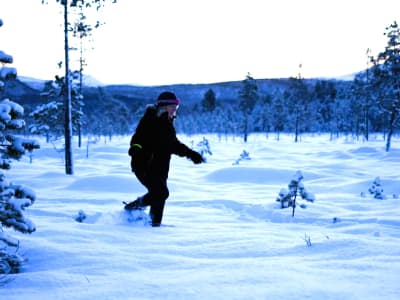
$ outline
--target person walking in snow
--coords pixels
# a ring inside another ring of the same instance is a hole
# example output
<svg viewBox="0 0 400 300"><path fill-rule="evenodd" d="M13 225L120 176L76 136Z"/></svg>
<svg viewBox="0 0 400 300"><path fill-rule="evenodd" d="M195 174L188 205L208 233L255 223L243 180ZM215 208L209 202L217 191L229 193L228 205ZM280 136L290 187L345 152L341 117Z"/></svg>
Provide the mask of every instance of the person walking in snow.
<svg viewBox="0 0 400 300"><path fill-rule="evenodd" d="M205 161L201 154L193 150L178 140L175 129L173 124L180 101L173 92L165 91L159 95L155 104L147 107L143 116L140 120L135 132L132 136L130 143L129 154L131 157L131 167L140 183L146 187L148 191L146 194L129 203L124 204L127 211L142 209L150 205L150 210L151 226L156 227L161 225L165 203L170 194L167 185L167 181L170 165L171 154L189 158L197 165Z"/></svg>

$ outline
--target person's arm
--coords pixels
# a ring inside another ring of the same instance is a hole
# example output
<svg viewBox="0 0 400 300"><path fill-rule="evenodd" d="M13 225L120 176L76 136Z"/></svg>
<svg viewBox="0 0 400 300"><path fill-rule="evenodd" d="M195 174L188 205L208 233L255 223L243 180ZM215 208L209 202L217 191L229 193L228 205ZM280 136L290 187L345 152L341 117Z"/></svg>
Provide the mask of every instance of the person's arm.
<svg viewBox="0 0 400 300"><path fill-rule="evenodd" d="M200 153L197 152L191 149L187 146L181 142L176 138L174 146L174 149L173 153L177 155L182 157L186 157L193 161L193 163L198 164L205 162L205 160Z"/></svg>

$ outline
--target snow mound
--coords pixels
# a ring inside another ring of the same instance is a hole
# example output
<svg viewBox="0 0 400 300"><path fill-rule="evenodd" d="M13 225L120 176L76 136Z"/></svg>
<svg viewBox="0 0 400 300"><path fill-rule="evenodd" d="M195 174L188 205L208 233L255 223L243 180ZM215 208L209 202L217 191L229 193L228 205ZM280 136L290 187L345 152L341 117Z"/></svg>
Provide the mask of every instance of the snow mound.
<svg viewBox="0 0 400 300"><path fill-rule="evenodd" d="M246 183L273 184L281 183L284 185L288 184L290 180L293 176L297 170L293 169L292 170L263 168L247 167L231 167L217 170L207 175L206 179L211 182L226 183L242 182ZM303 172L304 176L307 180L310 179L315 179L319 177L316 174L308 172Z"/></svg>

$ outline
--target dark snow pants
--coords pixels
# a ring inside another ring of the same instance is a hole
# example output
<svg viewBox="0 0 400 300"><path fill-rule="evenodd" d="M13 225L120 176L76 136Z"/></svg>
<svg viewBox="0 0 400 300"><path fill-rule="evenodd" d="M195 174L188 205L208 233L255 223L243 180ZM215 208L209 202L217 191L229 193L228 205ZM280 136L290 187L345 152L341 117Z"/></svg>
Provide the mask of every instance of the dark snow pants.
<svg viewBox="0 0 400 300"><path fill-rule="evenodd" d="M139 181L147 188L148 192L142 197L141 201L143 206L150 206L150 216L152 220L152 226L160 226L162 220L164 208L166 200L169 196L169 191L167 185L167 178L158 174L152 174L147 170L140 169L136 169L134 172Z"/></svg>

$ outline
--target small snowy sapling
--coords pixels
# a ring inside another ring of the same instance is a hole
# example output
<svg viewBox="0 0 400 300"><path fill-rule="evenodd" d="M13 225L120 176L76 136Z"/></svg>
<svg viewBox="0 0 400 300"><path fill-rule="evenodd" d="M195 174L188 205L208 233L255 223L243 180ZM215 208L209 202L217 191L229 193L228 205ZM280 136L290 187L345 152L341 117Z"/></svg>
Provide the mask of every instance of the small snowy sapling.
<svg viewBox="0 0 400 300"><path fill-rule="evenodd" d="M373 195L375 199L379 199L381 200L386 199L386 197L383 190L380 178L378 175L373 182L372 186L368 189L369 193Z"/></svg>
<svg viewBox="0 0 400 300"><path fill-rule="evenodd" d="M310 247L312 246L311 237L305 233L304 236L303 240L305 241L307 246Z"/></svg>
<svg viewBox="0 0 400 300"><path fill-rule="evenodd" d="M203 139L203 140L198 143L196 148L197 148L199 153L204 157L206 154L211 155L212 155L212 153L209 142L204 136Z"/></svg>
<svg viewBox="0 0 400 300"><path fill-rule="evenodd" d="M244 151L240 154L240 157L232 164L234 165L238 165L240 161L245 160L251 160L249 153L250 152L245 151L247 150L242 150Z"/></svg>
<svg viewBox="0 0 400 300"><path fill-rule="evenodd" d="M82 210L79 210L77 216L75 217L75 221L80 222L78 223L82 223L87 217L86 213Z"/></svg>
<svg viewBox="0 0 400 300"><path fill-rule="evenodd" d="M294 216L296 205L297 196L299 196L303 199L309 202L314 202L315 198L314 194L307 191L301 181L304 178L301 171L297 171L288 185L288 189L284 188L281 189L276 200L276 201L281 203L280 208L285 208L292 207L292 216ZM298 205L302 208L308 207L304 204L303 204Z"/></svg>

